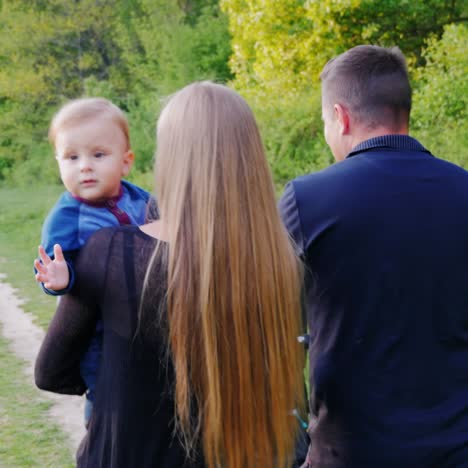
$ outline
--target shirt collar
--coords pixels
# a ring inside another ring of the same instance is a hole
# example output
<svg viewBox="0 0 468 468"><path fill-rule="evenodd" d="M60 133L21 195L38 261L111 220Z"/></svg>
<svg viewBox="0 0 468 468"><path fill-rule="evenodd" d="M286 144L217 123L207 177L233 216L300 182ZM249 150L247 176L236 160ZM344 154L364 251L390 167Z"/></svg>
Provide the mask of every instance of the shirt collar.
<svg viewBox="0 0 468 468"><path fill-rule="evenodd" d="M429 153L429 151L415 139L407 135L394 134L392 135L385 135L372 138L364 141L353 147L350 153L345 157L348 158L358 153L372 149L385 147L399 150L416 151L423 151Z"/></svg>
<svg viewBox="0 0 468 468"><path fill-rule="evenodd" d="M110 198L103 201L90 201L80 197L73 194L71 194L73 198L80 202L90 206L95 207L105 208L114 207L121 198L123 194L123 188L121 183L118 195Z"/></svg>

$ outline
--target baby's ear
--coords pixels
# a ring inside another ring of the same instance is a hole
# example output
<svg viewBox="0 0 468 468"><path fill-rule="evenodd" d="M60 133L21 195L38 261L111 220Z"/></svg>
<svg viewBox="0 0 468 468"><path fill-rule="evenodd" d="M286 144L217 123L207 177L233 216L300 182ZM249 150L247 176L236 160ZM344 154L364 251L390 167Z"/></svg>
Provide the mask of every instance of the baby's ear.
<svg viewBox="0 0 468 468"><path fill-rule="evenodd" d="M129 173L133 165L135 157L133 151L129 150L124 154L124 156L122 170L122 175L126 177Z"/></svg>

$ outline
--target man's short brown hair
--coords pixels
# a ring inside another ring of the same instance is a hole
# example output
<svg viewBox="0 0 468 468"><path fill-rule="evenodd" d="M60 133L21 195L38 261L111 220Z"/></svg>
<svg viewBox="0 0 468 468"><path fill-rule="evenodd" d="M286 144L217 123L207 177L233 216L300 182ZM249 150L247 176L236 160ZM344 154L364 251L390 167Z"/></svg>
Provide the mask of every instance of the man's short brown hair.
<svg viewBox="0 0 468 468"><path fill-rule="evenodd" d="M405 58L398 47L386 48L370 45L360 45L349 50L329 61L325 66L320 76L322 83L322 91L324 107L332 106L336 103L344 105L359 123L369 128L375 128L379 126L393 127L397 128L403 124L408 124L411 107L411 91Z"/></svg>

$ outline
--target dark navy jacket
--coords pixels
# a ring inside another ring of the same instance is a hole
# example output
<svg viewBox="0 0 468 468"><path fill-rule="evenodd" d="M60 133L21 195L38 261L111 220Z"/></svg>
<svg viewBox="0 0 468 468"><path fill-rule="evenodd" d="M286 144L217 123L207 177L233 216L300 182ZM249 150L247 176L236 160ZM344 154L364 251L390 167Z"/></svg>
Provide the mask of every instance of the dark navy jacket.
<svg viewBox="0 0 468 468"><path fill-rule="evenodd" d="M345 160L319 172L298 178L288 185L280 202L282 217L306 263L307 314L310 331L311 436L310 467L430 468L468 467L468 172L448 162L435 158L415 140L407 136L385 136L366 141L354 149Z"/></svg>

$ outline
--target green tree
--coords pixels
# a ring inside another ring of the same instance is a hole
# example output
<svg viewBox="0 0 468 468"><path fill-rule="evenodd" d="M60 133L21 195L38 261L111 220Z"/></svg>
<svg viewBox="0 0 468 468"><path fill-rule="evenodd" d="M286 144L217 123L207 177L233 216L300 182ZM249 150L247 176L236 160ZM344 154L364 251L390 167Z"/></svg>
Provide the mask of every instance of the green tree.
<svg viewBox="0 0 468 468"><path fill-rule="evenodd" d="M319 72L328 59L353 46L364 43L372 43L384 46L398 45L412 63L420 63L422 49L426 38L433 33L440 37L444 25L462 19L464 3L460 0L418 0L411 2L403 0L311 0L221 0L222 8L229 14L229 25L233 38L233 53L231 65L236 77L236 84L240 89L263 88L289 94L299 93L312 83L317 83Z"/></svg>
<svg viewBox="0 0 468 468"><path fill-rule="evenodd" d="M141 172L151 169L154 150L154 133L155 121L165 97L181 87L195 80L208 79L225 82L233 77L227 63L231 52L227 16L220 11L217 1L211 0L186 1L156 0L133 0L131 9L118 24L116 30L116 38L130 76L124 106L130 113L132 144L137 156L136 165Z"/></svg>
<svg viewBox="0 0 468 468"><path fill-rule="evenodd" d="M463 24L453 24L446 27L443 36L439 41L436 37L429 38L427 47L423 53L427 66L418 68L415 74L418 85L413 97L412 128L416 136L422 140L427 147L437 155L461 165L468 169L468 117L467 113L468 105L468 57L466 53L468 49L468 27Z"/></svg>
<svg viewBox="0 0 468 468"><path fill-rule="evenodd" d="M227 64L231 52L227 18L220 10L216 2L212 0L184 1L177 2L165 0L140 0L135 13L131 14L126 24L120 23L118 31L118 39L124 58L130 69L137 93L154 91L162 95L169 93L197 79L213 79L224 82L233 77Z"/></svg>
<svg viewBox="0 0 468 468"><path fill-rule="evenodd" d="M230 63L235 76L234 86L248 98L258 117L276 180L280 183L303 172L320 169L331 161L331 154L324 143L322 135L319 75L324 65L329 59L358 44L371 43L386 46L398 45L407 57L411 71L428 63L428 83L421 88L421 93L439 92L444 100L446 94L437 90L435 76L439 73L441 81L445 69L454 66L453 71L444 77L454 79L462 74L460 67L467 45L458 48L453 60L431 52L423 52L428 37L435 41L441 37L445 25L466 20L466 5L460 0L388 0L384 2L373 0L221 0L222 9L228 13L233 52ZM416 131L436 134L437 122L428 117L427 126ZM436 148L449 148L452 143L439 137ZM422 111L424 105L429 106L427 97L421 100L421 122L425 121L426 109ZM458 115L457 129L466 126L466 117ZM452 135L450 129L455 120L447 123L447 135ZM439 50L452 53L447 43ZM458 93L445 101L450 102L460 98ZM466 83L466 79L457 78L459 83ZM441 104L439 98L432 101Z"/></svg>
<svg viewBox="0 0 468 468"><path fill-rule="evenodd" d="M134 147L137 153L137 169L146 170L151 165L154 143L154 122L161 103L161 97L196 79L214 79L225 82L233 77L227 63L230 52L230 38L226 16L219 9L217 0L127 0L123 2L115 0L46 0L31 2L24 0L4 0L0 5L0 179L7 178L27 182L45 174L43 163L46 154L51 152L46 143L47 126L52 115L63 101L85 95L101 95L110 99L129 113ZM56 178L56 171L50 171L50 178Z"/></svg>
<svg viewBox="0 0 468 468"><path fill-rule="evenodd" d="M63 0L54 0L42 2L10 1L6 0L1 5L0 40L0 58L2 65L0 72L0 93L6 98L18 101L26 97L34 101L57 102L59 98L76 96L83 92L85 79L90 76L95 76L100 80L110 79L115 70L122 66L119 49L112 36L112 31L116 18L115 7L118 2L114 0L101 1L93 0L81 0L74 2Z"/></svg>
<svg viewBox="0 0 468 468"><path fill-rule="evenodd" d="M0 6L0 148L0 178L10 175L16 165L26 180L37 180L39 171L42 176L52 172L45 170L49 165L43 165L44 153L50 153L46 143L48 120L58 104L64 100L83 95L88 77L96 77L100 80L110 79L122 66L117 45L113 40L111 30L115 20L115 1L82 0L74 2L59 0L35 2L4 0ZM35 162L33 155L37 155Z"/></svg>

